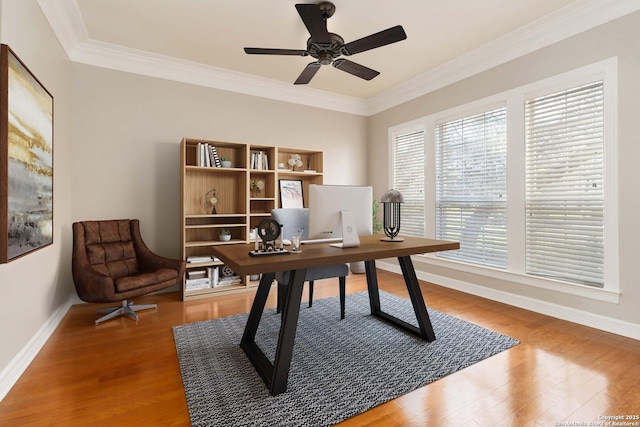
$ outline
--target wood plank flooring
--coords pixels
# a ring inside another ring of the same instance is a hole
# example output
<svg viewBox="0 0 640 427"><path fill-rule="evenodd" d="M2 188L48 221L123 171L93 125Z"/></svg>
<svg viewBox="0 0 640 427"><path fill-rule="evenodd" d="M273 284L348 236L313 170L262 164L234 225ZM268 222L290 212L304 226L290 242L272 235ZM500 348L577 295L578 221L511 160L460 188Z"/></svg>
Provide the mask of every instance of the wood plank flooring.
<svg viewBox="0 0 640 427"><path fill-rule="evenodd" d="M594 425L606 425L605 416L625 416L636 419L618 420L640 424L640 342L534 313L427 283L420 282L428 306L518 339L521 344L486 360L343 422L339 426L527 426ZM34 361L0 404L0 426L189 426L189 419L171 327L177 325L250 311L254 293L232 295L182 303L177 293L163 293L136 299L138 303L158 303L158 309L141 312L139 322L123 317L94 327L95 309L106 305L85 304L72 307ZM401 276L379 270L380 289L408 298ZM316 282L314 300L339 294L337 280ZM365 275L350 275L347 281L347 293L366 290ZM269 296L268 307L275 307L275 288Z"/></svg>

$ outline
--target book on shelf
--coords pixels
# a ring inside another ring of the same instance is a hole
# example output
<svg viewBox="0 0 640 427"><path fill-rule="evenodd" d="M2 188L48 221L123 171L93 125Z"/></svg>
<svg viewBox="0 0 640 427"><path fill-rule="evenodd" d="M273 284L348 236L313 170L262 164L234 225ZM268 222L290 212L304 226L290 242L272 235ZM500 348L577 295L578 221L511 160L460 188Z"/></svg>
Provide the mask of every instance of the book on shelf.
<svg viewBox="0 0 640 427"><path fill-rule="evenodd" d="M209 156L207 155L208 145L207 143L201 141L200 146L200 164L199 166L205 167L209 166L207 160Z"/></svg>
<svg viewBox="0 0 640 427"><path fill-rule="evenodd" d="M185 289L187 290L191 290L206 289L211 287L211 282L209 278L207 277L202 277L204 278L191 279L187 279L185 282Z"/></svg>
<svg viewBox="0 0 640 427"><path fill-rule="evenodd" d="M210 280L210 284L212 288L218 287L219 279L219 269L217 266L213 266L208 268L208 276Z"/></svg>
<svg viewBox="0 0 640 427"><path fill-rule="evenodd" d="M227 276L219 279L216 287L229 286L239 284L241 283L241 277L236 275L232 276Z"/></svg>
<svg viewBox="0 0 640 427"><path fill-rule="evenodd" d="M210 144L209 149L209 153L208 153L210 158L211 166L216 167L221 167L221 162L218 155L216 147Z"/></svg>
<svg viewBox="0 0 640 427"><path fill-rule="evenodd" d="M188 256L186 260L187 263L200 263L211 262L219 259L215 258L217 257L207 256Z"/></svg>
<svg viewBox="0 0 640 427"><path fill-rule="evenodd" d="M187 273L187 279L191 280L192 279L206 278L208 273L206 270L188 270Z"/></svg>
<svg viewBox="0 0 640 427"><path fill-rule="evenodd" d="M211 162L209 153L210 147L208 143L204 143L204 152L203 156L204 160L204 166L207 167L211 167Z"/></svg>

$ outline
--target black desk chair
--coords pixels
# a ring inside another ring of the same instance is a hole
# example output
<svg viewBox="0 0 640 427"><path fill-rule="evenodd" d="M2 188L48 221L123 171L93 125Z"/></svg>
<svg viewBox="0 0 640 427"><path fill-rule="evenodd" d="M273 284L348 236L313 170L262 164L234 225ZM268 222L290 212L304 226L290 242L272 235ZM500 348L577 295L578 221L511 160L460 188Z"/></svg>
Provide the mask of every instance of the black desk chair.
<svg viewBox="0 0 640 427"><path fill-rule="evenodd" d="M309 282L309 301L308 306L312 308L314 281L324 279L337 277L339 279L340 297L340 318L344 320L345 312L346 277L349 273L349 268L347 264L335 264L335 265L307 268L304 281ZM283 233L283 238L287 240L291 240L292 236L302 231L302 239L308 239L308 223L309 213L307 208L282 208L271 210L272 218L280 224L284 226ZM286 295L289 278L289 272L277 272L275 276L277 283L277 312L280 313L284 300L284 295Z"/></svg>

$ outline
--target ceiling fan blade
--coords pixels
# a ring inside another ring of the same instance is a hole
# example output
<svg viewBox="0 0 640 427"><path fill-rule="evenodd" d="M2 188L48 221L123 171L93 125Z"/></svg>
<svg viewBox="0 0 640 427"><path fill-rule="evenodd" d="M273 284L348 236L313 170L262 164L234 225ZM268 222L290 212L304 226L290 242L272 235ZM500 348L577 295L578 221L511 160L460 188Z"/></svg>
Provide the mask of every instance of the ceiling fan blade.
<svg viewBox="0 0 640 427"><path fill-rule="evenodd" d="M308 64L298 78L294 83L295 85L304 84L308 84L317 72L321 66L321 64L317 62L313 62Z"/></svg>
<svg viewBox="0 0 640 427"><path fill-rule="evenodd" d="M398 26L393 27L346 44L343 47L343 54L348 55L353 55L358 53L376 48L397 42L407 38L406 34L402 26L398 25Z"/></svg>
<svg viewBox="0 0 640 427"><path fill-rule="evenodd" d="M351 74L366 80L370 80L374 78L380 74L379 72L369 68L346 59L341 58L334 61L333 64L334 67Z"/></svg>
<svg viewBox="0 0 640 427"><path fill-rule="evenodd" d="M250 54L276 55L284 55L303 56L307 56L308 54L307 50L287 49L260 48L245 47L244 49L245 53Z"/></svg>
<svg viewBox="0 0 640 427"><path fill-rule="evenodd" d="M317 43L331 43L331 39L326 27L326 23L323 17L323 14L320 8L317 4L296 4L295 6L301 18L308 30L313 40Z"/></svg>

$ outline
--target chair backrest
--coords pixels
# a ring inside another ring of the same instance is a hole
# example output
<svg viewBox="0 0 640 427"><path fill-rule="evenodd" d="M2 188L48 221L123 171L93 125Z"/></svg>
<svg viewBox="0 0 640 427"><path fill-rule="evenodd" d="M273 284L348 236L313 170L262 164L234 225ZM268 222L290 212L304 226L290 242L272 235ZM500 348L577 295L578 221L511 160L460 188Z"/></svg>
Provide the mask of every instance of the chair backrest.
<svg viewBox="0 0 640 427"><path fill-rule="evenodd" d="M278 208L271 211L272 218L280 224L284 226L283 238L289 240L295 235L302 231L301 239L308 239L309 209L307 208Z"/></svg>
<svg viewBox="0 0 640 427"><path fill-rule="evenodd" d="M84 244L89 262L95 270L114 279L137 274L139 270L138 261L132 237L130 220L121 220L89 221L81 222L84 233Z"/></svg>

